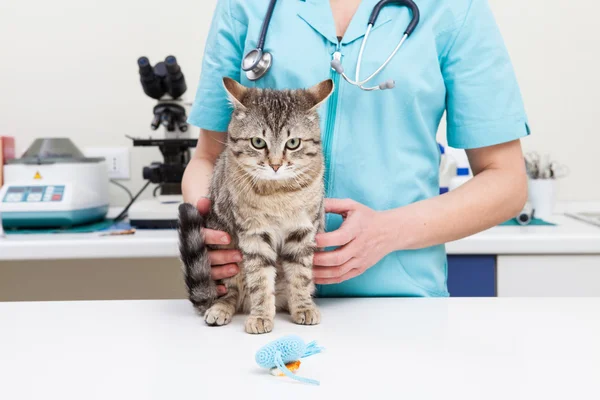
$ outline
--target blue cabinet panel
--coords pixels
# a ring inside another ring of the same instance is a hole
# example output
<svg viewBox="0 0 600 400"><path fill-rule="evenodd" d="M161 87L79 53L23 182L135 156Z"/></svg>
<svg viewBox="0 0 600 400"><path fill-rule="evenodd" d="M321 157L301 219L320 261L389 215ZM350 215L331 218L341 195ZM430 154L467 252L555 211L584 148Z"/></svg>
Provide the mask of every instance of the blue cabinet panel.
<svg viewBox="0 0 600 400"><path fill-rule="evenodd" d="M496 255L450 255L448 258L448 288L451 297L494 297L497 295L496 284Z"/></svg>

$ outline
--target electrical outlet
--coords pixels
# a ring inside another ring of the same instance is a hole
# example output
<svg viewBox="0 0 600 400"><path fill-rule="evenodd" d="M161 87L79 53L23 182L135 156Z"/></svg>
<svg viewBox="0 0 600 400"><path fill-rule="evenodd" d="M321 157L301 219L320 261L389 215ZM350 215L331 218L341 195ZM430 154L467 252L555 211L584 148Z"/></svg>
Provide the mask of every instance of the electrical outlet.
<svg viewBox="0 0 600 400"><path fill-rule="evenodd" d="M94 147L92 148L85 148L84 152L87 157L104 157L106 161L109 177L111 179L121 179L125 180L130 179L130 166L129 147L122 147L100 148Z"/></svg>

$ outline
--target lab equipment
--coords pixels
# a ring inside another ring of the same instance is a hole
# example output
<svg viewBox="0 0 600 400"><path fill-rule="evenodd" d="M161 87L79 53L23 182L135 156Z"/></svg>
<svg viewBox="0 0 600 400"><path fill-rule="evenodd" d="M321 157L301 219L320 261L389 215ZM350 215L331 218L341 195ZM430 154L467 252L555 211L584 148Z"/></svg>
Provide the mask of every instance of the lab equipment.
<svg viewBox="0 0 600 400"><path fill-rule="evenodd" d="M323 348L317 345L316 340L306 344L298 335L288 335L267 344L257 351L255 358L256 363L262 368L270 369L271 373L277 375L276 370L293 379L298 381L315 385L320 385L319 381L296 376L288 367L295 369L300 365L295 363L303 358L322 352Z"/></svg>
<svg viewBox="0 0 600 400"><path fill-rule="evenodd" d="M138 59L138 63L141 83L144 91L148 96L159 101L167 92L173 100L180 97L186 92L187 88L185 78L175 57L171 55L166 57L164 62L159 62L153 68L148 58L143 56Z"/></svg>
<svg viewBox="0 0 600 400"><path fill-rule="evenodd" d="M457 167L456 172L456 176L451 179L449 187L449 191L452 191L456 189L465 183L469 181L472 177L470 174L469 169L468 167Z"/></svg>
<svg viewBox="0 0 600 400"><path fill-rule="evenodd" d="M556 192L556 183L554 179L528 179L528 199L535 211L536 218L546 219L550 217L554 211Z"/></svg>
<svg viewBox="0 0 600 400"><path fill-rule="evenodd" d="M530 152L525 155L526 170L530 179L555 179L562 178L568 175L569 171L568 167L554 160L550 159L549 155L541 156L536 152Z"/></svg>
<svg viewBox="0 0 600 400"><path fill-rule="evenodd" d="M158 147L163 155L163 162L154 162L143 168L143 178L149 182L158 185L159 195L147 200L141 200L134 202L128 210L128 214L131 225L140 229L175 229L177 225L177 209L183 201L181 185L185 169L191 157L190 148L195 147L198 140L186 138L156 139L146 139L132 138L134 147Z"/></svg>
<svg viewBox="0 0 600 400"><path fill-rule="evenodd" d="M368 21L366 32L362 41L358 56L355 74L355 80L350 79L344 72L344 69L339 59L334 58L331 62L331 67L345 79L349 83L366 91L371 91L391 89L395 87L395 80L390 80L383 82L376 86L370 87L364 87L363 85L369 82L383 70L390 62L419 23L420 15L419 9L415 3L411 0L382 0L376 4ZM362 63L362 59L367 42L372 29L382 8L391 3L396 3L411 9L412 18L405 31L404 34L396 47L380 67L365 79L363 80L360 79L360 70Z"/></svg>
<svg viewBox="0 0 600 400"><path fill-rule="evenodd" d="M364 87L363 85L370 81L380 73L390 62L419 23L420 14L419 9L415 3L411 0L381 0L374 7L371 13L363 40L360 48L357 62L355 80L350 79L345 73L340 61L334 58L331 62L331 67L345 79L350 84L357 86L363 90L368 91L391 89L395 87L395 81L389 80L372 87ZM393 3L410 8L412 16L411 20L398 44L392 52L379 68L364 80L360 80L360 70L362 63L362 59L368 38L381 10L386 6ZM273 57L271 53L264 51L264 47L266 36L277 0L271 0L268 6L266 14L264 18L256 48L248 52L244 57L242 61L242 70L246 72L246 77L251 81L255 81L263 77L269 70L273 62Z"/></svg>
<svg viewBox="0 0 600 400"><path fill-rule="evenodd" d="M440 194L448 193L449 189L451 180L456 174L456 164L455 160L448 155L446 150L442 144L438 144L440 151L440 163L439 172L440 190Z"/></svg>
<svg viewBox="0 0 600 400"><path fill-rule="evenodd" d="M179 65L176 58L171 55L166 57L164 62L159 62L152 68L148 57L139 57L138 62L140 81L145 94L158 101L153 110L154 117L151 124L152 130L156 130L162 125L166 127L167 131L171 133L186 132L188 128L186 121L186 110L182 103L181 96L186 92L187 88L185 78Z"/></svg>
<svg viewBox="0 0 600 400"><path fill-rule="evenodd" d="M468 158L465 151L461 149L457 149L449 147L446 149L446 153L450 159L454 160L456 167L454 176L450 180L449 187L449 191L454 190L462 185L471 179L472 175Z"/></svg>
<svg viewBox="0 0 600 400"><path fill-rule="evenodd" d="M548 218L553 214L556 194L556 185L555 180L567 176L570 170L564 165L553 159L547 154L543 156L536 152L530 152L525 154L525 166L528 177L528 186L529 200L535 210L536 216L543 219Z"/></svg>
<svg viewBox="0 0 600 400"><path fill-rule="evenodd" d="M154 162L143 168L142 177L148 181L144 189L151 183L158 185L155 190L160 193L147 200L137 200L137 196L125 209L132 226L141 229L174 229L177 225L177 208L183 201L181 189L181 183L185 169L191 157L190 148L195 147L198 140L189 138L187 119L187 109L192 105L183 98L187 90L184 74L175 57L171 55L164 60L152 67L147 57L139 57L138 64L141 84L145 94L158 101L153 110L153 117L150 127L154 132L162 126L164 133L163 137L131 138L134 147L158 147L163 157L163 162Z"/></svg>
<svg viewBox="0 0 600 400"><path fill-rule="evenodd" d="M574 219L591 224L592 225L600 227L600 212L566 212L565 215Z"/></svg>
<svg viewBox="0 0 600 400"><path fill-rule="evenodd" d="M80 150L67 138L41 138L35 140L20 159L9 160L4 169L6 183L0 190L0 209L4 228L41 228L68 227L101 220L107 215L109 204L109 181L107 167L104 158L86 158Z"/></svg>
<svg viewBox="0 0 600 400"><path fill-rule="evenodd" d="M533 219L534 217L534 210L530 203L528 202L527 202L524 207L519 214L515 218L518 224L521 225L529 225Z"/></svg>

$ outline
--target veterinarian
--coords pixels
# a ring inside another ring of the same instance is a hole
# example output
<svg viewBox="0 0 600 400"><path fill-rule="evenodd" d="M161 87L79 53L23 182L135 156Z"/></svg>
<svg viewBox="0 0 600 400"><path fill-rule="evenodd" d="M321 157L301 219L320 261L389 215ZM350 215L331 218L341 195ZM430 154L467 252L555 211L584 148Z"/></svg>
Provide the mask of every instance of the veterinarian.
<svg viewBox="0 0 600 400"><path fill-rule="evenodd" d="M197 149L185 173L183 188L185 201L197 204L202 213L208 211L207 190L214 161L223 149L231 110L221 79L226 75L251 88L307 88L331 76L336 90L321 109L323 149L326 161L327 232L317 236L317 246L334 250L315 253L314 274L319 296L447 296L447 260L444 244L490 228L516 215L526 201L527 189L520 139L529 134L527 118L511 62L487 0L414 0L418 10L411 9L408 2L387 2L379 11L362 52L359 78L356 69L369 20L379 0L281 0L274 3L263 46L258 42L270 4L268 0L218 0L205 46L202 72L189 122L201 129ZM439 196L439 151L435 135L445 112L448 145L466 150L475 177L454 191ZM236 250L212 252L214 280L236 275L241 256ZM206 231L207 243L225 243L230 239L225 232ZM373 79L359 87L355 80L364 80L383 65L402 39L401 47ZM419 15L415 28L407 33L417 11Z"/></svg>

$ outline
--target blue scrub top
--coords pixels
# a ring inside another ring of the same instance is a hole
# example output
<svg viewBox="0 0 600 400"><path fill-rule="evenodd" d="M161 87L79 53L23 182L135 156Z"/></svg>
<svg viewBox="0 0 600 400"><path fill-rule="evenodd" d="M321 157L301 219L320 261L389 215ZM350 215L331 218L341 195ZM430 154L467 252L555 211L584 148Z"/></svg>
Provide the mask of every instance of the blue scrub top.
<svg viewBox="0 0 600 400"><path fill-rule="evenodd" d="M517 139L529 134L525 110L511 62L487 0L415 0L421 11L420 23L388 66L369 85L392 79L397 83L394 90L366 92L345 82L329 67L334 53L339 50L346 74L353 78L358 54L369 16L377 0L362 1L341 42L337 39L329 0L278 0L268 32L265 47L273 56L273 66L263 78L255 82L249 81L241 69L242 57L256 45L268 2L264 0L218 0L205 48L201 75L194 104L189 117L189 123L208 130L226 131L232 111L222 85L222 76L232 77L248 87L273 88L306 88L330 77L336 82L335 92L321 108L323 144L326 162L326 195L330 198L350 198L377 210L391 209L439 195L439 150L435 135L445 111L448 143L451 147L466 149L493 145ZM444 245L415 250L393 252L360 276L340 284L318 286L318 296L447 296L447 259ZM379 67L398 43L411 18L409 8L390 4L382 10L370 36L363 58L362 79ZM328 214L327 231L336 230L342 222L340 216Z"/></svg>

